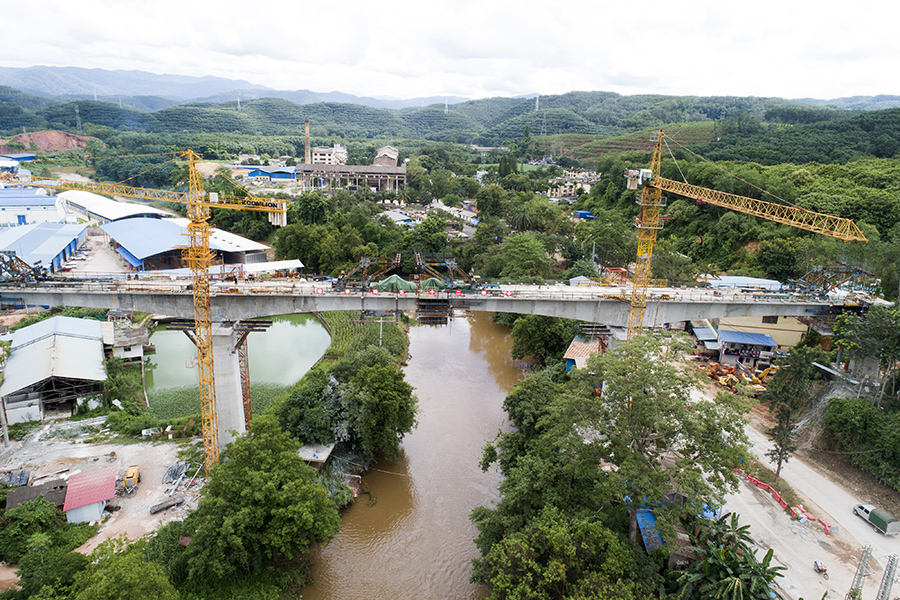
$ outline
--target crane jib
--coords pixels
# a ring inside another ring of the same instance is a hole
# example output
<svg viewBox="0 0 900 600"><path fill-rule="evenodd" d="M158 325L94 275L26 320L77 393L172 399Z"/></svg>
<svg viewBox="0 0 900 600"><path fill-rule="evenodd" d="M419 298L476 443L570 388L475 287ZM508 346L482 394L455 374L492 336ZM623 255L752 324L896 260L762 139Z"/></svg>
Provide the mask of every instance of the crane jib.
<svg viewBox="0 0 900 600"><path fill-rule="evenodd" d="M797 207L789 206L741 196L663 178L656 176L647 185L693 199L755 216L846 241L855 241L868 242L867 238L852 220L820 213Z"/></svg>

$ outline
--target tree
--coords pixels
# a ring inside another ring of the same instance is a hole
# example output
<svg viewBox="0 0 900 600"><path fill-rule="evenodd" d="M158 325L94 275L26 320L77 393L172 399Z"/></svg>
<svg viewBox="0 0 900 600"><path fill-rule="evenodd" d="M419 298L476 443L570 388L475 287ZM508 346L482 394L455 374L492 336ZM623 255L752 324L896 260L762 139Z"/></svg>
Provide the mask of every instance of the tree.
<svg viewBox="0 0 900 600"><path fill-rule="evenodd" d="M339 530L340 518L313 470L298 455L300 444L281 430L272 416L264 415L255 418L248 435L238 439L222 452L222 460L213 472L202 493L197 509L189 515L185 523L193 533L185 551L190 579L219 581L235 572L251 573L257 572L283 559L290 559L308 550L313 544L330 539Z"/></svg>
<svg viewBox="0 0 900 600"><path fill-rule="evenodd" d="M576 519L565 515L558 507L550 506L545 508L526 530L513 534L494 546L482 559L475 560L473 580L486 583L492 587L488 600L505 600L536 598L549 600L560 599L590 598L596 600L635 600L650 596L650 580L637 581L634 577L635 560L634 551L598 520Z"/></svg>
<svg viewBox="0 0 900 600"><path fill-rule="evenodd" d="M43 588L49 588L61 598L69 597L69 591L74 581L76 574L86 568L89 562L87 557L79 553L55 550L43 553L28 552L19 562L17 574L20 578L19 585L21 590L16 597L25 599L35 597Z"/></svg>
<svg viewBox="0 0 900 600"><path fill-rule="evenodd" d="M128 545L126 540L113 538L100 544L90 557L89 563L86 568L75 575L70 597L74 600L117 600L123 597L144 598L154 600L177 600L179 595L164 573L162 567L158 564L147 560L143 551L144 543Z"/></svg>
<svg viewBox="0 0 900 600"><path fill-rule="evenodd" d="M330 208L329 200L317 192L305 192L292 202L289 212L289 217L292 222L300 222L306 224L319 224L324 222L329 214Z"/></svg>
<svg viewBox="0 0 900 600"><path fill-rule="evenodd" d="M713 600L728 599L767 600L773 597L781 598L769 585L780 575L783 567L771 566L773 551L770 547L762 561L758 561L748 526L739 526L738 514L729 513L706 526L695 540L694 550L702 555L703 559L692 564L679 576L677 597L681 600Z"/></svg>
<svg viewBox="0 0 900 600"><path fill-rule="evenodd" d="M384 452L389 459L399 458L400 454L399 446L404 435L412 430L416 422L415 418L417 403L412 387L405 380L402 372L391 365L361 367L350 381L363 391L362 411L357 432L360 444L366 456L372 458L378 452Z"/></svg>
<svg viewBox="0 0 900 600"><path fill-rule="evenodd" d="M766 432L774 447L765 453L776 465L775 481L779 480L782 464L787 461L798 448L795 438L796 421L799 414L811 397L811 381L817 374L813 362L823 360L824 354L819 348L798 347L791 350L787 357L779 362L780 368L776 373L763 396L763 400L769 402L769 411L775 418L777 424Z"/></svg>
<svg viewBox="0 0 900 600"><path fill-rule="evenodd" d="M588 371L596 373L603 386L599 399L582 398L572 412L582 416L576 421L583 430L596 432L590 444L597 453L597 463L603 461L617 468L609 474L617 496L623 498L630 515L630 535L636 542L638 534L636 519L637 510L645 506L654 507L661 534L671 536L676 521L703 513L704 506L720 506L723 502L725 493L737 489L739 480L733 469L746 455L747 442L741 412L746 406L732 394L720 393L714 401L694 400L690 392L699 383L694 369L682 360L689 348L680 337L663 338L656 335L642 335L615 349L588 359ZM673 501L673 494L684 501Z"/></svg>
<svg viewBox="0 0 900 600"><path fill-rule="evenodd" d="M550 274L550 259L545 248L537 238L531 233L518 233L508 237L499 250L499 258L503 267L500 273L500 277L513 279L532 278L547 278Z"/></svg>
<svg viewBox="0 0 900 600"><path fill-rule="evenodd" d="M517 319L512 328L511 335L513 342L511 353L513 358L519 360L531 355L535 359L535 368L542 368L552 362L562 360L562 357L572 340L577 334L576 322L571 320L537 315L526 315Z"/></svg>

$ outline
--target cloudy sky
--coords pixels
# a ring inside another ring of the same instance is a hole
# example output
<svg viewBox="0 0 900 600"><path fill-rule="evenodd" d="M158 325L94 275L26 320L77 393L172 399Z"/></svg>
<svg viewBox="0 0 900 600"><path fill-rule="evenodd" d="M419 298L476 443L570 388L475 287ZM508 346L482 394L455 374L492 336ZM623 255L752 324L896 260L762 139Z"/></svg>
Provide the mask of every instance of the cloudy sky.
<svg viewBox="0 0 900 600"><path fill-rule="evenodd" d="M758 0L754 2L679 0L535 2L531 0L397 0L245 1L151 0L34 0L3 3L1 67L44 65L135 70L194 76L215 75L286 90L336 91L378 97L460 96L471 98L562 93L575 90L602 90L625 94L742 95L829 99L857 95L899 94L900 38L896 28L897 4L866 0L839 4L801 0Z"/></svg>

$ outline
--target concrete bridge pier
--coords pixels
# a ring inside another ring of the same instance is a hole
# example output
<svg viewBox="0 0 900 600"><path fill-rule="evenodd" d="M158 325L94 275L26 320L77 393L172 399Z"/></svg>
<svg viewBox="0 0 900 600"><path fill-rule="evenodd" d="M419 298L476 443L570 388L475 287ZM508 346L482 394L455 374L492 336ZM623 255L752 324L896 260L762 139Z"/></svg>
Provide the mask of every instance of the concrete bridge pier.
<svg viewBox="0 0 900 600"><path fill-rule="evenodd" d="M232 441L246 432L239 354L235 351L246 335L235 329L233 322L212 322L212 342L218 437L218 444L221 452Z"/></svg>

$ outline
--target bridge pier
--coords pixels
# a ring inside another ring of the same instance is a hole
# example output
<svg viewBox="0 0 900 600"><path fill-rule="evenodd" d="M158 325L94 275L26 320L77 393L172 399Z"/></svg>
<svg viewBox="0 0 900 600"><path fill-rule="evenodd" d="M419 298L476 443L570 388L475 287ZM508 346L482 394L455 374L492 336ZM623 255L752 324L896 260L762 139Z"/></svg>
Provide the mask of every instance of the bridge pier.
<svg viewBox="0 0 900 600"><path fill-rule="evenodd" d="M246 432L241 374L240 359L237 348L244 340L240 332L236 330L231 322L213 322L212 327L212 343L218 437L218 444L221 452L232 441Z"/></svg>

